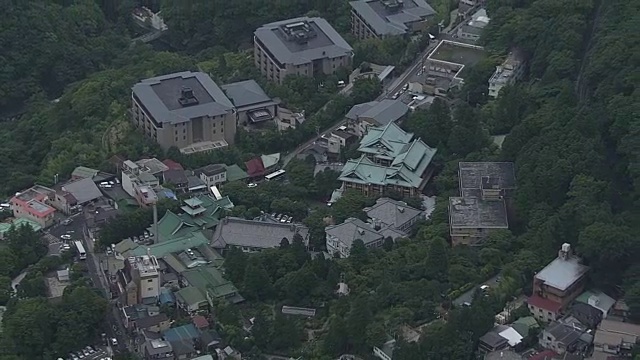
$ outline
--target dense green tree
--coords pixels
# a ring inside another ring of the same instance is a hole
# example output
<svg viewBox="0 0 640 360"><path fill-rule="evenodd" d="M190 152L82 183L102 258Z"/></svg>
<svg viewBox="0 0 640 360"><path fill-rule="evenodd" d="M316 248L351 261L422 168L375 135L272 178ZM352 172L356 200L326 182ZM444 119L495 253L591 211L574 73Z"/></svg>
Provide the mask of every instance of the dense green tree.
<svg viewBox="0 0 640 360"><path fill-rule="evenodd" d="M348 345L348 335L347 324L341 316L333 316L330 320L328 333L324 338L323 344L324 352L330 355L338 356L344 353Z"/></svg>
<svg viewBox="0 0 640 360"><path fill-rule="evenodd" d="M636 321L640 318L640 283L636 283L628 289L625 295L625 301L629 308L630 317Z"/></svg>
<svg viewBox="0 0 640 360"><path fill-rule="evenodd" d="M427 257L425 261L425 272L431 278L442 282L446 281L449 268L448 251L448 246L446 242L443 238L435 238L430 240Z"/></svg>
<svg viewBox="0 0 640 360"><path fill-rule="evenodd" d="M366 296L360 296L353 301L349 312L346 319L347 327L347 331L349 335L349 341L352 347L359 350L364 349L367 342L367 334L366 330L372 320L372 315L370 307L369 300Z"/></svg>
<svg viewBox="0 0 640 360"><path fill-rule="evenodd" d="M259 263L249 262L244 272L243 289L243 293L247 299L265 300L270 297L273 291L273 287L267 272L262 264Z"/></svg>

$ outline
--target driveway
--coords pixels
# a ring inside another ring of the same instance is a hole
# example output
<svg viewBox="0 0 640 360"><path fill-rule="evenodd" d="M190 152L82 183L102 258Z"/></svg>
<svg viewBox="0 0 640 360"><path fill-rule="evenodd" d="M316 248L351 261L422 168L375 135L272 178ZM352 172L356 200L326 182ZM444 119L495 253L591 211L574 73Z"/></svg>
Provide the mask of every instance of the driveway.
<svg viewBox="0 0 640 360"><path fill-rule="evenodd" d="M474 287L457 298L453 300L453 306L462 306L467 301L470 305L473 301L473 297L476 290L479 286L484 285L488 285L491 287L495 287L498 283L500 281L501 275L499 274L486 281Z"/></svg>

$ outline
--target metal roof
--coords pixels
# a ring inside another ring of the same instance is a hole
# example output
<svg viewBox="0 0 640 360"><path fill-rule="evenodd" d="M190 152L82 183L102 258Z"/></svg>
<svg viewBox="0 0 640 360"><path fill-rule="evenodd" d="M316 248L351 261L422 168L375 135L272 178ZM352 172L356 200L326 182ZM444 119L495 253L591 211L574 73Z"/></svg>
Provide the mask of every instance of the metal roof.
<svg viewBox="0 0 640 360"><path fill-rule="evenodd" d="M383 239L383 235L372 229L370 224L368 224L357 218L348 218L343 223L335 225L327 226L325 229L326 234L331 237L338 240L350 248L355 240L360 239L366 245Z"/></svg>
<svg viewBox="0 0 640 360"><path fill-rule="evenodd" d="M269 97L255 80L247 80L228 84L221 86L227 96L237 108L259 104L269 103L275 104L270 97Z"/></svg>
<svg viewBox="0 0 640 360"><path fill-rule="evenodd" d="M376 126L382 126L400 119L408 113L409 107L400 100L385 99L381 101L374 101L353 106L346 116L347 118L355 120L358 118L369 118L373 120L377 123Z"/></svg>
<svg viewBox="0 0 640 360"><path fill-rule="evenodd" d="M83 178L69 183L62 186L63 191L71 193L76 200L78 204L84 204L99 198L103 195L91 178Z"/></svg>
<svg viewBox="0 0 640 360"><path fill-rule="evenodd" d="M555 288L559 290L564 291L586 274L589 269L587 266L580 264L578 257L568 257L566 260L558 257L551 262L543 269L535 275L535 279L542 281L547 285Z"/></svg>
<svg viewBox="0 0 640 360"><path fill-rule="evenodd" d="M391 226L397 228L417 217L422 213L420 210L410 207L406 203L387 198L381 198L377 200L375 205L364 209L368 217L372 219L377 220L388 226Z"/></svg>
<svg viewBox="0 0 640 360"><path fill-rule="evenodd" d="M258 248L278 248L283 238L287 238L291 242L296 233L300 234L304 242L308 241L309 229L305 226L299 224L279 223L273 223L253 220L249 220L233 217L227 217L221 221L214 233L212 244L212 248L224 248L228 245Z"/></svg>
<svg viewBox="0 0 640 360"><path fill-rule="evenodd" d="M267 24L266 24L257 29L254 33L257 40L259 40L276 59L279 63L296 65L305 64L320 59L347 56L353 55L353 49L337 32L325 19L317 17L301 17ZM294 41L288 41L279 27L300 22L308 22L315 32L317 36L311 39L306 43L300 44Z"/></svg>
<svg viewBox="0 0 640 360"><path fill-rule="evenodd" d="M216 83L206 73L185 71L183 72L160 76L143 80L133 86L132 91L156 122L173 124L185 122L193 118L205 116L217 116L226 114L232 111L233 105ZM178 100L181 95L181 90L185 86L191 88L199 103L191 106L184 107L179 104Z"/></svg>
<svg viewBox="0 0 640 360"><path fill-rule="evenodd" d="M402 35L408 32L409 28L407 24L424 20L427 18L436 14L435 10L424 0L405 0L401 8L396 12L389 11L382 2L378 0L362 0L349 2L351 6L356 13L368 23L377 35Z"/></svg>

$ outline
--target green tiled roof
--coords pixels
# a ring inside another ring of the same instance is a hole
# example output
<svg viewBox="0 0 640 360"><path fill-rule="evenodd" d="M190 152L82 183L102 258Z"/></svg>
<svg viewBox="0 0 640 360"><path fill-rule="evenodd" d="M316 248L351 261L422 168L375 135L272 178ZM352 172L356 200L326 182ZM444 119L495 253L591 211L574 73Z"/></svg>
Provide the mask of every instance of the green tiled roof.
<svg viewBox="0 0 640 360"><path fill-rule="evenodd" d="M157 258L161 258L168 254L184 251L188 248L194 248L209 242L202 232L196 231L198 232L193 232L185 236L147 246L139 246L127 252L126 256L141 256L147 254L147 250L149 250L150 254Z"/></svg>
<svg viewBox="0 0 640 360"><path fill-rule="evenodd" d="M409 170L405 167L386 167L374 163L364 155L356 160L348 160L344 167L338 180L363 184L372 184L384 186L387 185L395 185L407 187L419 187L423 179L417 174Z"/></svg>
<svg viewBox="0 0 640 360"><path fill-rule="evenodd" d="M31 226L32 229L37 232L38 231L42 229L42 227L37 223L33 221L26 219L22 218L18 218L11 221L13 222L7 223L0 223L0 238L7 232L9 231L12 225L16 227L17 228L24 224Z"/></svg>
<svg viewBox="0 0 640 360"><path fill-rule="evenodd" d="M408 133L402 130L397 124L391 122L383 127L378 127L370 128L367 133L360 142L359 152L370 154L384 158L393 159L403 152L413 137L413 133Z"/></svg>
<svg viewBox="0 0 640 360"><path fill-rule="evenodd" d="M98 174L99 170L94 169L82 166L78 166L72 171L71 175L72 177L87 178L92 178Z"/></svg>
<svg viewBox="0 0 640 360"><path fill-rule="evenodd" d="M207 301L206 297L204 296L202 292L195 287L189 286L179 290L176 294L176 298L190 306L197 306L202 303Z"/></svg>
<svg viewBox="0 0 640 360"><path fill-rule="evenodd" d="M187 270L182 273L182 275L190 285L198 289L208 297L215 298L222 298L231 296L237 293L237 290L233 284L224 278L220 270L213 266L202 266Z"/></svg>
<svg viewBox="0 0 640 360"><path fill-rule="evenodd" d="M233 164L235 165L230 165L226 166L226 170L227 172L226 177L229 182L246 179L248 176L247 172L245 171L237 165Z"/></svg>
<svg viewBox="0 0 640 360"><path fill-rule="evenodd" d="M234 205L227 196L217 200L207 195L202 195L198 197L189 199L184 202L191 206L198 206L206 210L191 213L196 215L186 213L178 214L168 211L165 214L158 222L158 237L160 242L167 241L179 237L185 236L194 231L205 229L209 229L217 225L224 209L231 209ZM152 226L148 230L153 231Z"/></svg>
<svg viewBox="0 0 640 360"><path fill-rule="evenodd" d="M516 323L518 323L526 325L531 328L538 328L539 326L538 322L536 321L534 317L530 316L525 316L527 317L522 317L513 322Z"/></svg>

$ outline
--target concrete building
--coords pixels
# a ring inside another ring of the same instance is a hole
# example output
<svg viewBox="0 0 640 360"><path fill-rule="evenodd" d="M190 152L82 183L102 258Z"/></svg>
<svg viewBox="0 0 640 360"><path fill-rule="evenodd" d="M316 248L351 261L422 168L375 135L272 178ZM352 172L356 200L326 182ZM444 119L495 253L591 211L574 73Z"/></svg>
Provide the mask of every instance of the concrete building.
<svg viewBox="0 0 640 360"><path fill-rule="evenodd" d="M356 240L362 240L366 248L377 248L382 246L384 241L384 236L380 233L376 231L368 224L357 218L349 218L340 224L325 227L327 252L332 255L338 254L340 258L345 258L349 257L351 248Z"/></svg>
<svg viewBox="0 0 640 360"><path fill-rule="evenodd" d="M158 201L158 196L155 190L159 187L161 178L163 177L163 173L168 170L167 166L157 159L153 158L140 160L136 162L129 160L123 162L121 171L122 189L137 201L140 206L149 206L154 204Z"/></svg>
<svg viewBox="0 0 640 360"><path fill-rule="evenodd" d="M392 122L398 122L405 118L410 110L408 106L399 100L385 99L381 101L375 101L354 105L346 115L348 126L359 137L364 136L371 127L377 127L384 126Z"/></svg>
<svg viewBox="0 0 640 360"><path fill-rule="evenodd" d="M54 214L56 210L52 205L56 198L56 194L55 190L39 185L36 185L24 191L18 193L9 201L15 218L29 220L37 223L40 227L45 228L54 224Z"/></svg>
<svg viewBox="0 0 640 360"><path fill-rule="evenodd" d="M388 198L379 198L374 205L363 209L372 224L374 224L374 228L379 230L387 228L409 235L416 224L423 216L423 211L410 207L406 203Z"/></svg>
<svg viewBox="0 0 640 360"><path fill-rule="evenodd" d="M143 299L156 299L159 297L161 289L161 282L158 262L155 256L141 255L142 256L129 257L125 263L125 268L131 279L131 283L135 284L136 294L135 302L128 301L128 304L138 304L143 302ZM130 296L128 296L129 301L134 299Z"/></svg>
<svg viewBox="0 0 640 360"><path fill-rule="evenodd" d="M594 340L594 358L599 359L605 359L615 356L629 356L634 346L637 346L640 338L640 326L635 324L624 322L605 319L600 324L596 332Z"/></svg>
<svg viewBox="0 0 640 360"><path fill-rule="evenodd" d="M271 121L278 115L278 106L279 102L269 97L255 80L247 80L224 85L221 87L227 96L235 106L236 112L236 117L238 125L243 125L254 124Z"/></svg>
<svg viewBox="0 0 640 360"><path fill-rule="evenodd" d="M570 349L577 343L580 341L583 331L572 326L558 322L551 322L541 333L539 342L542 347L552 350L556 353L562 355Z"/></svg>
<svg viewBox="0 0 640 360"><path fill-rule="evenodd" d="M435 10L424 0L359 0L350 2L351 8L351 33L360 39L375 38L382 38L390 36L413 34L420 32L435 24L436 14Z"/></svg>
<svg viewBox="0 0 640 360"><path fill-rule="evenodd" d="M499 66L497 66L495 71L489 80L489 97L497 98L501 89L505 86L513 84L523 76L525 68L524 62L517 52L511 52L503 63Z"/></svg>
<svg viewBox="0 0 640 360"><path fill-rule="evenodd" d="M490 20L488 16L485 9L480 9L475 13L473 14L471 19L464 24L459 27L456 35L459 39L474 42L478 41L481 35L483 30L488 24Z"/></svg>
<svg viewBox="0 0 640 360"><path fill-rule="evenodd" d="M313 76L321 74L334 74L339 68L350 66L353 55L353 49L333 28L327 21L321 18L300 17L293 19L276 22L264 25L256 30L254 34L254 58L255 66L271 81L281 83L287 75Z"/></svg>
<svg viewBox="0 0 640 360"><path fill-rule="evenodd" d="M340 130L335 130L337 131L333 131L327 139L327 150L329 154L335 155L339 155L342 149L347 146L351 145L357 141L357 136L349 132Z"/></svg>
<svg viewBox="0 0 640 360"><path fill-rule="evenodd" d="M133 86L132 93L132 118L134 126L157 143L165 150L175 146L182 152L186 154L226 147L233 144L236 130L236 116L234 106L217 84L205 73L187 71L146 79Z"/></svg>
<svg viewBox="0 0 640 360"><path fill-rule="evenodd" d="M580 259L573 255L570 244L565 243L559 251L558 257L550 263L543 269L534 276L533 285L533 294L527 301L530 312L537 320L544 322L556 321L567 309L570 303L575 299L583 292L587 279L588 267L580 263Z"/></svg>
<svg viewBox="0 0 640 360"><path fill-rule="evenodd" d="M361 141L358 150L362 155L360 158L347 161L339 177L345 189L354 189L368 196L385 193L389 191L397 192L403 196L415 196L421 193L433 172L431 162L437 150L428 146L420 138L414 139L414 134L405 132L397 124L390 122L387 126L371 128Z"/></svg>
<svg viewBox="0 0 640 360"><path fill-rule="evenodd" d="M505 198L509 198L516 186L514 163L484 162L459 162L459 182L460 196L449 198L449 213L450 235L453 245L464 244L475 244L484 240L494 229L508 229L508 223L507 210Z"/></svg>

